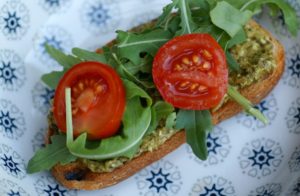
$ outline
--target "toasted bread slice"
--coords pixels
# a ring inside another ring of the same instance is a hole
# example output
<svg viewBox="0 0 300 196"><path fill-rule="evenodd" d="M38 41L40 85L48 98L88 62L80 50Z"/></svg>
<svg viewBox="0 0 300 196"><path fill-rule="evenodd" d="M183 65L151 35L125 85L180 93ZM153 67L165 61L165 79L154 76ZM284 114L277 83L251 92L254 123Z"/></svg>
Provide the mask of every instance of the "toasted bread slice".
<svg viewBox="0 0 300 196"><path fill-rule="evenodd" d="M112 172L104 173L95 173L91 171L82 163L78 161L64 165L58 164L52 168L52 174L61 184L70 189L76 189L91 190L104 188L116 184L133 175L150 164L160 159L180 146L185 143L186 139L184 130L178 132L174 135L156 150L152 152L146 152L135 158L127 162L123 165ZM277 64L275 69L266 77L260 81L253 84L240 90L241 94L254 103L259 103L274 87L279 80L284 70L284 50L282 45L267 31L263 29L261 32L263 36L268 37L273 45L273 57ZM237 114L243 110L235 101L228 100L221 108L214 112L212 111L213 123L216 124ZM250 26L262 29L256 22L250 21ZM48 134L48 140L49 138L50 134Z"/></svg>

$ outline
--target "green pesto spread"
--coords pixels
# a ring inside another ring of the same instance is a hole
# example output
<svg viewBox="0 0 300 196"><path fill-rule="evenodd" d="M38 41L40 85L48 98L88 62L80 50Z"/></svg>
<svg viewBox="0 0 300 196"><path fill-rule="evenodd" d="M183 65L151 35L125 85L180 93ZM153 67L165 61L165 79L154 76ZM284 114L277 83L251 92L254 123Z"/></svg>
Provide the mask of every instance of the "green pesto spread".
<svg viewBox="0 0 300 196"><path fill-rule="evenodd" d="M150 133L144 137L142 142L138 151L135 155L134 157L137 157L144 152L151 152L155 150L167 140L174 134L177 132L176 130L167 128L163 126L160 126L154 131ZM119 167L129 160L127 157L120 157L116 158L104 161L99 161L84 159L79 159L85 164L86 164L89 169L94 172L110 172Z"/></svg>
<svg viewBox="0 0 300 196"><path fill-rule="evenodd" d="M267 76L273 69L276 65L273 56L273 46L269 37L266 37L262 29L250 25L246 25L245 29L247 36L247 41L241 44L234 46L230 51L233 56L237 61L240 65L240 72L231 72L229 78L229 83L234 86L241 88L248 86L257 81ZM154 131L145 136L138 151L134 157L138 156L144 152L150 151L150 152L155 150L167 140L173 136L176 132L176 130L167 128L161 125ZM126 163L129 159L125 157L119 157L117 158L101 161L82 159L77 160L84 163L91 171L96 172L110 172ZM50 112L49 119L50 125L53 129L57 128ZM220 106L226 102L226 98L224 98Z"/></svg>
<svg viewBox="0 0 300 196"><path fill-rule="evenodd" d="M232 48L230 51L232 55L240 65L240 72L231 72L229 76L229 82L230 84L239 88L247 87L253 83L258 81L268 76L272 71L275 68L276 64L273 53L273 45L269 36L266 36L262 29L252 25L245 25L245 29L247 36L247 41Z"/></svg>

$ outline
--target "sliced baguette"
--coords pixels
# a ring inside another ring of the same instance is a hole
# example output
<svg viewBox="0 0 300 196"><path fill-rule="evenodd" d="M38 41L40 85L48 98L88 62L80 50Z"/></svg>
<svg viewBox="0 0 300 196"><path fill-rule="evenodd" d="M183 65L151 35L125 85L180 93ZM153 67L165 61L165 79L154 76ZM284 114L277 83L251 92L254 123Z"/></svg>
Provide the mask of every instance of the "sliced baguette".
<svg viewBox="0 0 300 196"><path fill-rule="evenodd" d="M82 163L78 161L64 165L58 164L52 168L52 174L61 184L68 188L73 189L91 190L100 189L116 184L131 176L152 163L160 159L180 146L185 143L186 139L184 130L178 132L174 135L156 150L152 152L146 152L126 163L112 172L106 173L95 173L91 171ZM274 87L279 80L284 70L284 51L283 47L268 31L264 29L255 22L251 20L250 24L251 26L261 28L265 37L269 37L273 45L273 53L277 66L268 76L260 81L240 90L241 94L254 103L259 103ZM236 102L229 100L219 109L215 112L212 112L213 124L216 124L237 114L243 110ZM49 129L48 137L47 139L49 142L49 137L51 135L51 129Z"/></svg>

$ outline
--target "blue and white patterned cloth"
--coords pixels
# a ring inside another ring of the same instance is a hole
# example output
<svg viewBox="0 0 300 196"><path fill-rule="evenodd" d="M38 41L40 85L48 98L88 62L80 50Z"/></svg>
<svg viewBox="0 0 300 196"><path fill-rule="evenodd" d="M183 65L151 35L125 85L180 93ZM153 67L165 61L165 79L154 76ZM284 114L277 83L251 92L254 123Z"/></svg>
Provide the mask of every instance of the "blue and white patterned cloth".
<svg viewBox="0 0 300 196"><path fill-rule="evenodd" d="M275 196L280 195L293 196L300 195L300 37L296 38L291 37L285 28L282 16L272 20L264 13L255 18L272 32L285 46L286 52L286 69L283 77L273 92L257 106L272 122L266 126L250 116L241 114L217 126L214 131L208 137L207 143L209 156L207 161L200 161L192 153L188 146L184 145L174 152L121 183L106 189L92 192L68 190L56 182L48 172L31 175L27 175L25 169L28 161L36 150L43 146L44 135L47 125L46 116L54 91L46 87L40 80L41 74L59 68L44 50L43 45L47 43L67 53L74 46L93 50L114 38L116 29L127 29L157 17L168 0L128 0L124 1L108 0L0 0L0 7L0 188L0 195L50 195L54 196L93 195L115 196L128 195L159 195L164 196L169 195L213 196L270 195ZM289 0L297 11L300 18L300 0Z"/></svg>

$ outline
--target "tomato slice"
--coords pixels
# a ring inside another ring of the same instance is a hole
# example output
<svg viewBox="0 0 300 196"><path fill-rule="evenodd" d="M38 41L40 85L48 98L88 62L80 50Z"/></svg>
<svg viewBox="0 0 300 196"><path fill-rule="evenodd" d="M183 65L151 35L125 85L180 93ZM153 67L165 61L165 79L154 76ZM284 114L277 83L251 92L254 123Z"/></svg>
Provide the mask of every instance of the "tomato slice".
<svg viewBox="0 0 300 196"><path fill-rule="evenodd" d="M228 76L228 70L226 62L226 58L223 50L219 44L208 34L187 34L185 35L176 37L165 44L160 48L154 59L152 72L154 82L164 100L168 102L177 108L197 110L202 110L209 109L217 105L221 101L227 90Z"/></svg>
<svg viewBox="0 0 300 196"><path fill-rule="evenodd" d="M96 62L84 62L74 66L66 72L60 81L56 90L54 98L54 109L53 107L54 117L57 125L61 131L66 132L66 122L65 99L65 89L70 86L71 90L73 126L74 137L86 131L89 137L87 138L92 140L104 138L112 136L118 131L125 108L125 90L122 81L114 69L104 64Z"/></svg>

